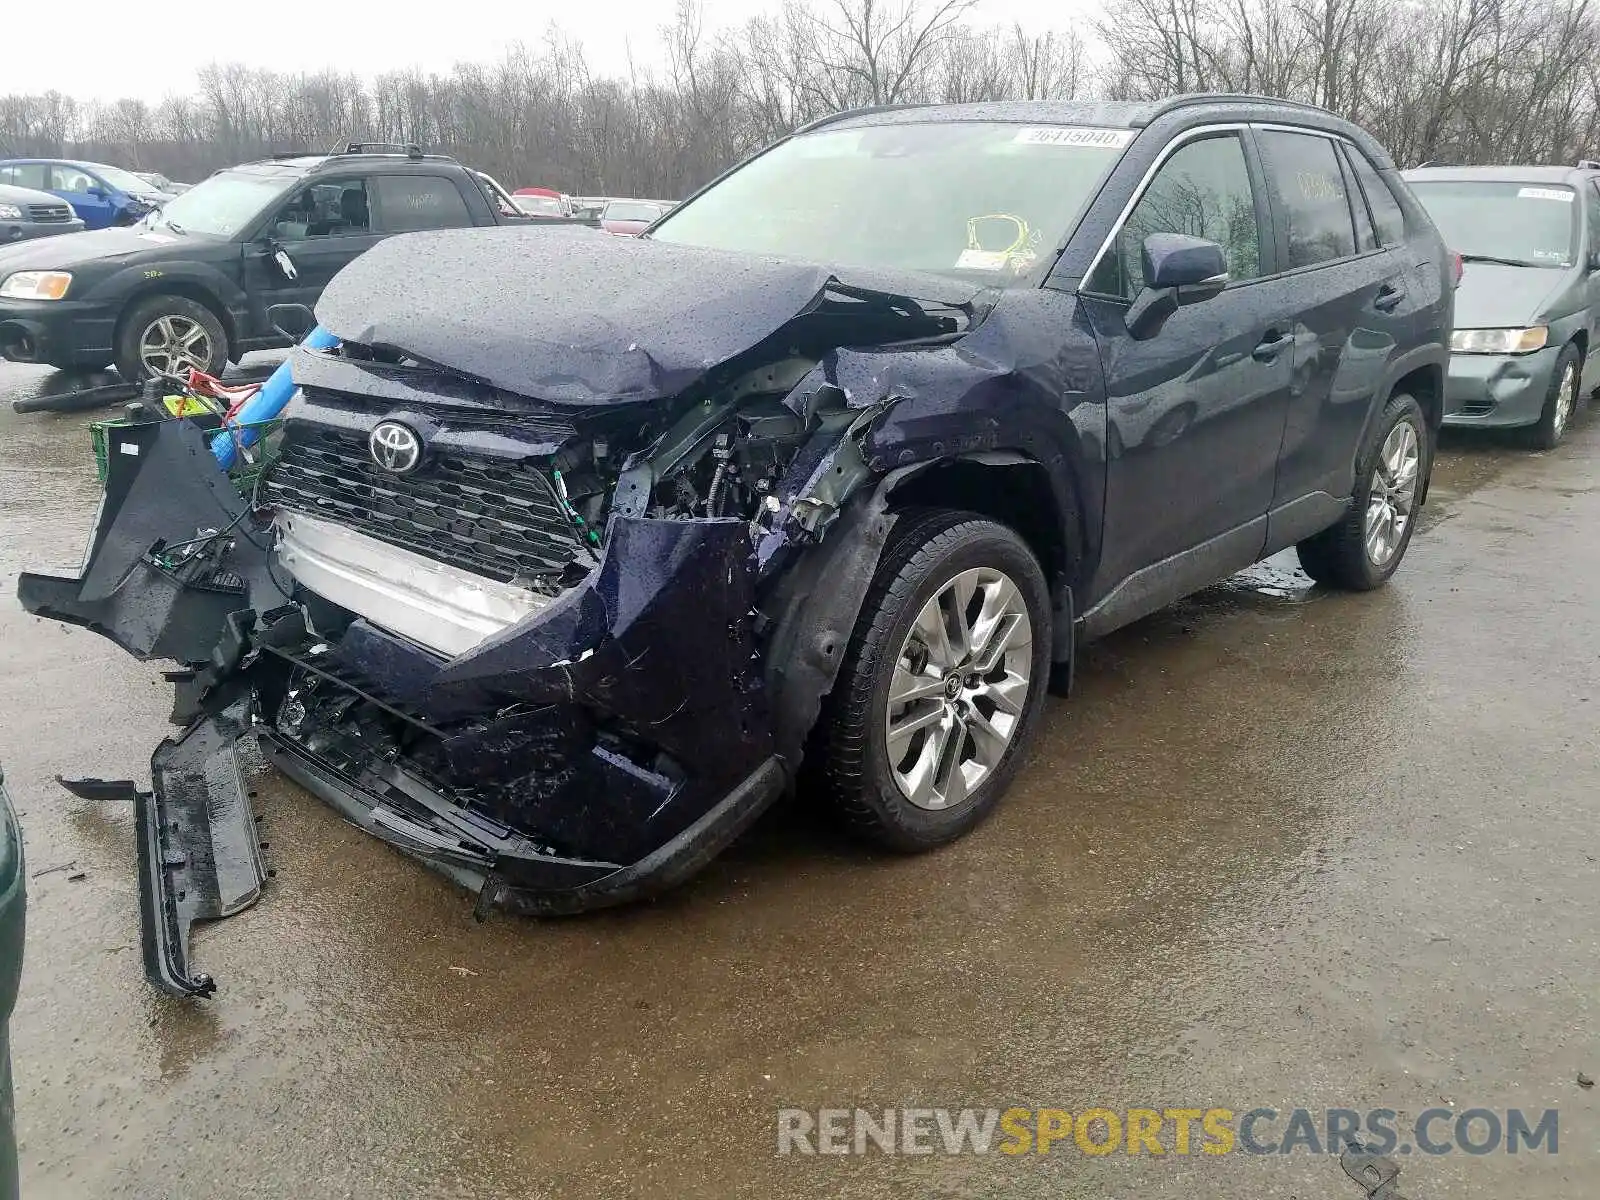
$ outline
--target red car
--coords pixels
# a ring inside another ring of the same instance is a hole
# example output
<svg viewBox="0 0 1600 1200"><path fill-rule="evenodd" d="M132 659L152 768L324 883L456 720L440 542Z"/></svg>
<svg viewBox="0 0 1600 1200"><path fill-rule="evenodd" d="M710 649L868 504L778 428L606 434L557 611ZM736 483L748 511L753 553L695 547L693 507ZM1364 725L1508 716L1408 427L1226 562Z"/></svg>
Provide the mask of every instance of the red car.
<svg viewBox="0 0 1600 1200"><path fill-rule="evenodd" d="M606 232L626 236L637 236L662 215L670 206L661 202L633 200L613 200L606 204L600 215L601 228Z"/></svg>

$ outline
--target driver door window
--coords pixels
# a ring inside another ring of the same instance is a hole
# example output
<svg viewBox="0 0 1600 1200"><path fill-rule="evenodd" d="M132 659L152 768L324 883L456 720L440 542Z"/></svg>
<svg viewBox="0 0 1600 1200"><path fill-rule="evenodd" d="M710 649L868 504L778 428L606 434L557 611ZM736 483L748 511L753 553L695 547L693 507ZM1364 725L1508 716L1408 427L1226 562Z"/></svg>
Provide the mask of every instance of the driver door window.
<svg viewBox="0 0 1600 1200"><path fill-rule="evenodd" d="M366 235L373 230L365 180L320 179L293 195L278 212L273 223L273 236L282 242L300 242L323 238Z"/></svg>
<svg viewBox="0 0 1600 1200"><path fill-rule="evenodd" d="M1232 282L1258 278L1261 272L1260 234L1254 193L1239 134L1210 136L1184 144L1164 162L1086 283L1087 292L1132 301L1146 285L1143 273L1142 250L1144 240L1153 233L1177 233L1214 241L1223 248Z"/></svg>
<svg viewBox="0 0 1600 1200"><path fill-rule="evenodd" d="M95 180L84 172L75 168L56 166L51 169L52 179L51 190L82 194L86 194L98 186Z"/></svg>

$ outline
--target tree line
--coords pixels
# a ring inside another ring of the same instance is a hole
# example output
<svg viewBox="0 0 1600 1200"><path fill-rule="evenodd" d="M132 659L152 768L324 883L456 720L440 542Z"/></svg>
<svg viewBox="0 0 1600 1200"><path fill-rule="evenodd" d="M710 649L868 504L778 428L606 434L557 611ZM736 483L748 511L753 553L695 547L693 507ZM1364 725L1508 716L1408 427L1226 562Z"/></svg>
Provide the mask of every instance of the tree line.
<svg viewBox="0 0 1600 1200"><path fill-rule="evenodd" d="M233 163L289 151L326 151L352 140L417 143L488 171L510 187L538 183L575 193L680 197L746 154L806 121L844 108L901 102L1087 98L1144 99L1204 89L1262 93L1323 105L1364 125L1406 166L1425 162L1565 162L1600 154L1600 17L1585 0L1110 0L1100 19L1053 29L975 27L967 22L982 0L788 0L779 10L715 34L707 33L696 0L679 0L672 21L661 29L661 67L608 76L591 71L581 47L553 28L538 45L515 44L496 62L459 63L446 75L401 69L368 79L337 71L293 75L228 63L201 68L196 92L150 103L137 99L88 104L63 93L0 96L0 155L71 156L192 180Z"/></svg>

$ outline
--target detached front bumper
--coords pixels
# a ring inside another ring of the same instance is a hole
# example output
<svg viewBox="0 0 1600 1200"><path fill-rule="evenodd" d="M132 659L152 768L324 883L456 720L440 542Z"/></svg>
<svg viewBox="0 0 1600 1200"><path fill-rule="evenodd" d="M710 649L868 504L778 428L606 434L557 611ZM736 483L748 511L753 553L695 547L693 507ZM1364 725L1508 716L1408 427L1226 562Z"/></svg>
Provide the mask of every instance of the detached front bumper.
<svg viewBox="0 0 1600 1200"><path fill-rule="evenodd" d="M1452 354L1446 384L1444 424L1459 427L1508 427L1530 425L1539 419L1554 376L1560 348L1549 347L1531 354L1506 355Z"/></svg>
<svg viewBox="0 0 1600 1200"><path fill-rule="evenodd" d="M309 578L338 579L369 595L374 572L337 545L300 539L286 544L322 554L301 584L210 455L203 432L183 421L109 429L107 494L83 573L73 577L23 574L18 594L28 611L95 629L139 657L177 660L175 720L188 728L155 752L150 792L95 779L67 785L83 796L131 798L137 803L146 970L153 983L174 995L208 995L215 984L189 966L189 927L239 911L257 899L265 875L234 747L241 736L256 734L268 761L364 829L476 893L480 912L495 905L533 914L566 914L626 902L669 888L697 872L756 819L788 783L773 741L753 640L754 553L745 521L613 519L602 559L582 582L528 613L448 607L453 622L492 617L501 628L453 657L381 628L303 586Z"/></svg>

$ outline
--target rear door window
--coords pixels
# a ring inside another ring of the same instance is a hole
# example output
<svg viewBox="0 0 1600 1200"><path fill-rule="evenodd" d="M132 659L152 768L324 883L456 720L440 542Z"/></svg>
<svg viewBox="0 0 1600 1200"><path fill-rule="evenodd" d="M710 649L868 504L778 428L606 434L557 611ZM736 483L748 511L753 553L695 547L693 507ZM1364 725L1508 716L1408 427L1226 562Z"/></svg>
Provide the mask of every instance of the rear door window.
<svg viewBox="0 0 1600 1200"><path fill-rule="evenodd" d="M1353 256L1356 252L1356 237L1349 199L1332 140L1313 134L1264 129L1257 132L1266 174L1286 230L1288 269L1302 268Z"/></svg>
<svg viewBox="0 0 1600 1200"><path fill-rule="evenodd" d="M1361 189L1369 205L1378 239L1385 246L1398 244L1404 240L1404 215L1390 188L1364 153L1347 145L1346 153Z"/></svg>
<svg viewBox="0 0 1600 1200"><path fill-rule="evenodd" d="M467 226L473 223L465 201L456 185L449 179L436 176L382 175L374 178L373 182L385 231L392 233Z"/></svg>
<svg viewBox="0 0 1600 1200"><path fill-rule="evenodd" d="M1236 133L1201 138L1182 145L1162 165L1085 284L1087 292L1133 300L1145 286L1142 250L1144 240L1153 233L1177 233L1217 242L1224 250L1231 281L1249 280L1260 276L1261 248L1254 193L1240 138Z"/></svg>
<svg viewBox="0 0 1600 1200"><path fill-rule="evenodd" d="M1357 249L1363 253L1380 248L1368 204L1360 187L1355 183L1353 169L1350 162L1351 152L1349 146L1339 146L1340 164L1344 174L1345 186L1355 220Z"/></svg>
<svg viewBox="0 0 1600 1200"><path fill-rule="evenodd" d="M48 168L46 164L24 163L10 165L0 169L0 181L11 185L39 190L50 190L48 178Z"/></svg>

